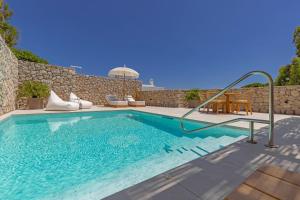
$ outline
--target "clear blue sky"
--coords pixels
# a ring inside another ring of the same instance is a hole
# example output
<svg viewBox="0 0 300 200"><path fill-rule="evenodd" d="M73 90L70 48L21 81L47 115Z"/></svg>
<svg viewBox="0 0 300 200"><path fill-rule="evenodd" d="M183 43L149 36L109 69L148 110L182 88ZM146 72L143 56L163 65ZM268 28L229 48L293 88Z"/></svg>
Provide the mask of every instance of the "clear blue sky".
<svg viewBox="0 0 300 200"><path fill-rule="evenodd" d="M15 13L11 22L17 26L21 34L18 47L30 50L47 59L50 63L64 66L79 65L84 67L83 73L99 75L106 75L110 68L125 64L139 71L143 81L147 82L149 78L154 78L157 85L173 88L211 88L222 87L246 72L257 69L266 70L276 77L279 66L289 63L295 53L292 37L295 27L300 25L300 0L294 0L85 0L6 0Z"/></svg>

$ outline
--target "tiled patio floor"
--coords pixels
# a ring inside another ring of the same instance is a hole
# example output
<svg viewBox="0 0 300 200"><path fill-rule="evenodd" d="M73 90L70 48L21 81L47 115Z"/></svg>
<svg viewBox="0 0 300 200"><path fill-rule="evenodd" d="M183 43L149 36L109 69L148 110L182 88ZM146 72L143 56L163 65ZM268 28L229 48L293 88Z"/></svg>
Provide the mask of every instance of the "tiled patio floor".
<svg viewBox="0 0 300 200"><path fill-rule="evenodd" d="M244 180L245 178L259 167L266 164L273 164L294 171L300 172L300 117L296 116L280 115L275 115L275 139L280 148L270 149L263 146L267 141L267 135L268 131L266 127L257 126L256 137L258 144L250 144L243 140L228 146L216 152L187 163L122 191L106 198L108 200L143 200L147 199L164 200L187 200L191 199L212 200L222 199ZM138 110L179 117L189 109L181 108L172 108L146 107L144 108L135 108ZM211 122L219 122L236 117L233 115L220 115L200 113L193 113L191 117L193 119ZM0 117L0 119L11 114L45 113L45 111L39 110L33 111L15 111L9 114ZM267 114L255 113L252 117L263 119L267 119ZM93 111L111 110L113 108L99 107L94 107ZM248 127L248 123L236 123L235 125L241 127Z"/></svg>

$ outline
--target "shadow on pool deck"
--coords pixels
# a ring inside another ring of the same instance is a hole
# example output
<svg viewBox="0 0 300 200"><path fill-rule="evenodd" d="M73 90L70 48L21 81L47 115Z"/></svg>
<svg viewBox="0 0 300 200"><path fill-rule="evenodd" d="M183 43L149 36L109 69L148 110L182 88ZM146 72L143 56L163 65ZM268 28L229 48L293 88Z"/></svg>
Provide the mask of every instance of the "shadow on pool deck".
<svg viewBox="0 0 300 200"><path fill-rule="evenodd" d="M106 198L108 200L143 200L147 199L164 200L187 200L191 199L212 200L217 200L222 199L227 195L249 175L259 167L266 164L276 165L289 170L300 172L300 118L294 117L281 120L275 123L275 141L280 147L275 149L266 148L263 144L267 143L268 133L268 128L262 128L256 132L256 139L259 143L255 145L247 143L243 140L228 146L216 152L190 162L159 175L129 188L112 195Z"/></svg>

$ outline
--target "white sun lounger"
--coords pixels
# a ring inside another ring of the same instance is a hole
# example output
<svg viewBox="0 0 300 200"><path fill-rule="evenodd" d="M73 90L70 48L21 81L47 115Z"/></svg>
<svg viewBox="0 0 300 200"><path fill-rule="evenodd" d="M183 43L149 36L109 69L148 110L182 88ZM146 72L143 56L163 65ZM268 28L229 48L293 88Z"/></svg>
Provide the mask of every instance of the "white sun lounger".
<svg viewBox="0 0 300 200"><path fill-rule="evenodd" d="M126 96L125 98L128 102L129 105L135 107L144 107L145 105L145 101L137 101L130 95Z"/></svg>
<svg viewBox="0 0 300 200"><path fill-rule="evenodd" d="M54 91L51 91L50 94L46 108L46 110L51 111L70 111L77 110L79 109L79 105L78 103L65 101L63 100L59 97L57 95Z"/></svg>
<svg viewBox="0 0 300 200"><path fill-rule="evenodd" d="M83 100L78 97L73 93L71 91L69 99L71 102L79 103L81 109L90 109L93 105L93 103L89 101L85 100Z"/></svg>
<svg viewBox="0 0 300 200"><path fill-rule="evenodd" d="M122 101L118 100L118 98L114 95L106 95L106 97L105 97L107 102L109 106L116 107L127 107L128 105L128 101Z"/></svg>

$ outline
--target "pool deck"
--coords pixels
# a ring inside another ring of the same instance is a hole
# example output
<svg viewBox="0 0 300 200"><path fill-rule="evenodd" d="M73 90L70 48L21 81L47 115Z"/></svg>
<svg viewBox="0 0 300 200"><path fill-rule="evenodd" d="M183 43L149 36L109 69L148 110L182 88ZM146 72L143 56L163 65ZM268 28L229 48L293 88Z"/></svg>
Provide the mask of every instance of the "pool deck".
<svg viewBox="0 0 300 200"><path fill-rule="evenodd" d="M268 129L263 125L256 125L255 139L259 142L256 144L247 143L245 139L228 146L220 150L182 165L131 187L110 196L105 199L109 200L144 200L148 199L159 200L192 200L196 199L207 200L217 200L222 199L227 195L245 179L249 175L259 167L266 164L270 164L294 171L300 172L300 116L279 115L275 115L275 141L279 148L270 149L263 145L267 143L268 133ZM179 117L190 109L183 108L143 107L145 108L130 108L130 109L172 116ZM196 112L191 115L191 119L216 123L238 117L237 115L225 114L209 114ZM0 120L5 118L13 114L30 114L47 113L42 110L17 110L7 114L0 116ZM113 108L103 107L95 107L87 111L98 111L117 110ZM268 119L268 115L261 113L255 113L250 117L262 119ZM240 127L248 127L248 123L238 122L233 125ZM46 112L48 113L55 113L57 112Z"/></svg>

